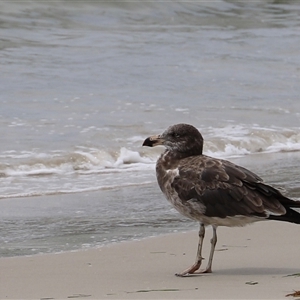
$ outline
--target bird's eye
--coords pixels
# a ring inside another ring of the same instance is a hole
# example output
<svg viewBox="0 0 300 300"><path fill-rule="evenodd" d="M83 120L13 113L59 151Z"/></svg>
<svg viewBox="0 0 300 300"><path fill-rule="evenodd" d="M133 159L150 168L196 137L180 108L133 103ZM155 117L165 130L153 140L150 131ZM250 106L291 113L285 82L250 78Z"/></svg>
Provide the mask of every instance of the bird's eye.
<svg viewBox="0 0 300 300"><path fill-rule="evenodd" d="M173 132L172 135L172 137L177 138L181 137L179 136L181 135L175 132Z"/></svg>

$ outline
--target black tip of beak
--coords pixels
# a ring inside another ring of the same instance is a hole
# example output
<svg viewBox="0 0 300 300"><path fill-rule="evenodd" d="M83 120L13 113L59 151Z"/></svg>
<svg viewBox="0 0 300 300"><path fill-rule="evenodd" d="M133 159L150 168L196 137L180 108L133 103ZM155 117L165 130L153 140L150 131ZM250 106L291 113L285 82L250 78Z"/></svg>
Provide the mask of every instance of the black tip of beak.
<svg viewBox="0 0 300 300"><path fill-rule="evenodd" d="M145 142L144 140L142 147L143 146L153 147L153 142L150 138L149 136L146 140L145 138Z"/></svg>

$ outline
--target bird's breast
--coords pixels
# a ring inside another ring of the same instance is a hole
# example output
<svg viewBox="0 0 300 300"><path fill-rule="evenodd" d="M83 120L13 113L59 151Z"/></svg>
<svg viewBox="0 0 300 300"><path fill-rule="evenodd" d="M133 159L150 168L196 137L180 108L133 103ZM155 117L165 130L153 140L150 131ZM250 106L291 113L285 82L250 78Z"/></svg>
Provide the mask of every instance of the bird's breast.
<svg viewBox="0 0 300 300"><path fill-rule="evenodd" d="M173 185L174 180L179 174L179 169L177 165L172 168L168 168L162 161L158 161L156 169L157 176L157 180L161 190L167 199L174 207L178 212L187 217L195 220L199 220L199 217L205 209L199 206L196 211L191 203L190 203L181 199L180 198ZM202 204L198 203L198 206Z"/></svg>

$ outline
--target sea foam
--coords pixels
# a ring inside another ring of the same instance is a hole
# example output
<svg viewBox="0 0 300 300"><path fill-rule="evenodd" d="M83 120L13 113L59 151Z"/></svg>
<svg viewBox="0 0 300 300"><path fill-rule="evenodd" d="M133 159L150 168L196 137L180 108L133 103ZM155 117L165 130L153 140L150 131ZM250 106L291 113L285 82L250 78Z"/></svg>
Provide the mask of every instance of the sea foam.
<svg viewBox="0 0 300 300"><path fill-rule="evenodd" d="M142 147L143 137L128 138L128 143L118 149L101 149L78 146L73 151L61 150L50 151L46 153L35 150L31 152L6 151L0 154L0 175L2 179L0 183L0 198L66 193L83 192L137 185L148 184L155 181L155 164L160 154L164 151L163 147L148 148ZM293 129L277 128L263 128L258 126L248 127L240 125L236 126L231 125L220 128L208 128L200 129L205 139L204 148L204 154L215 157L227 159L260 153L270 153L296 151L300 151L300 136L298 128Z"/></svg>

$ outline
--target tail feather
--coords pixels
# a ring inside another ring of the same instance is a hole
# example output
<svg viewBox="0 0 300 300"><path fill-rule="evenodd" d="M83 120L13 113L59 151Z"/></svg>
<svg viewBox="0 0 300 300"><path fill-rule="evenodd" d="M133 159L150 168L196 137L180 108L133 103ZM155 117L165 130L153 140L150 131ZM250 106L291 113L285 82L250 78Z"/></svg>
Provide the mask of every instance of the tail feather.
<svg viewBox="0 0 300 300"><path fill-rule="evenodd" d="M298 224L300 224L300 213L295 210L290 208L290 207L285 206L286 212L286 214L282 215L271 215L267 218L270 220L284 221L293 223Z"/></svg>
<svg viewBox="0 0 300 300"><path fill-rule="evenodd" d="M276 198L283 206L287 207L300 208L300 201L297 201L289 198L285 196L278 190L274 188L273 187L263 183L258 183L256 186L259 192L270 198Z"/></svg>

